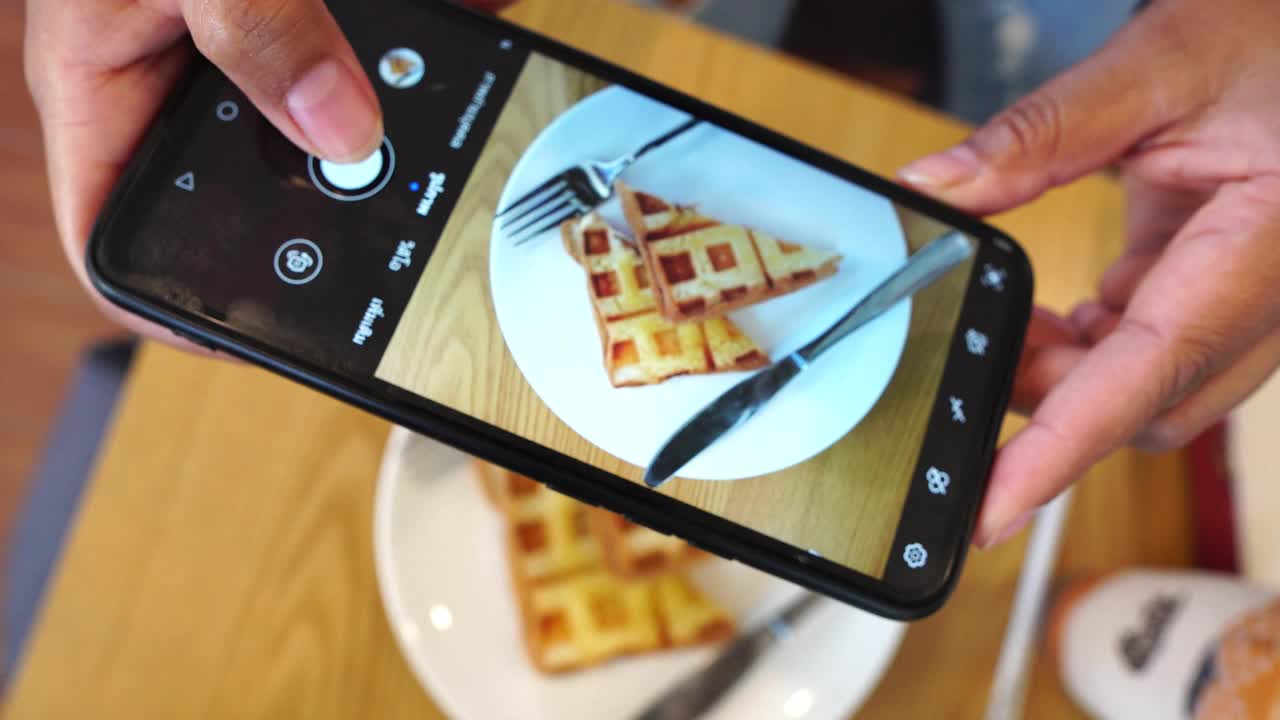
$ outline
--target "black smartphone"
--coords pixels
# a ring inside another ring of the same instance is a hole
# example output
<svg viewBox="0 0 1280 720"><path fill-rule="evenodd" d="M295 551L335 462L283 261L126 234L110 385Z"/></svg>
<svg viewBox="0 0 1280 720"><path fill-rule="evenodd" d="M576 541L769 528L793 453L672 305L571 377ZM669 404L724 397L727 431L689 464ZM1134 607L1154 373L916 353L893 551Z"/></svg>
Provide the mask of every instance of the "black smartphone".
<svg viewBox="0 0 1280 720"><path fill-rule="evenodd" d="M363 2L329 3L379 93L387 135L381 149L365 161L339 166L304 154L270 126L223 75L197 60L133 159L94 228L87 260L92 279L106 298L197 343L243 358L648 526L873 612L896 618L918 618L939 608L957 578L979 507L1030 311L1032 276L1025 253L1000 231L874 175L646 79L507 23L435 0L391 0L370 13ZM783 358L820 334L928 242L956 230L972 245L971 258L831 348L745 423L719 439L656 491L641 483L646 465L674 430L748 373ZM548 183L569 168L617 162L609 169L623 185Z"/></svg>

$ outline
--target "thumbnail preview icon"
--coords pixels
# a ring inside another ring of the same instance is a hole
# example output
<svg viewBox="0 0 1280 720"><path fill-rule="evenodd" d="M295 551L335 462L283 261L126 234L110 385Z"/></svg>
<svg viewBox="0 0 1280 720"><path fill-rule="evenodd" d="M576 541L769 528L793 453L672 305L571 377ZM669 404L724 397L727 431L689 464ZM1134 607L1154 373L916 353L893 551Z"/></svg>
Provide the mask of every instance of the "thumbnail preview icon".
<svg viewBox="0 0 1280 720"><path fill-rule="evenodd" d="M417 85L423 78L425 74L425 64L421 55L413 49L400 47L392 49L385 53L379 63L379 75L388 86L398 89L406 89Z"/></svg>

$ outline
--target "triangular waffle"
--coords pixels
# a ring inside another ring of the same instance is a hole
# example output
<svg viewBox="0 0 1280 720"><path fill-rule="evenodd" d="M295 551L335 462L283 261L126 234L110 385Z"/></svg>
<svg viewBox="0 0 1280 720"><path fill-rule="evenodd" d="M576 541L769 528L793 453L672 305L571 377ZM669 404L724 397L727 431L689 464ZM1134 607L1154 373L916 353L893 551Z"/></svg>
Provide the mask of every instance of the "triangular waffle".
<svg viewBox="0 0 1280 720"><path fill-rule="evenodd" d="M689 207L679 206L619 183L617 187L627 221L638 240L648 273L656 290L660 313L672 321L687 321L716 316L794 291L835 274L841 255L786 242L759 231L737 225L724 224Z"/></svg>
<svg viewBox="0 0 1280 720"><path fill-rule="evenodd" d="M658 314L656 297L638 250L596 213L591 213L581 218L568 221L561 227L565 247L586 273L588 289L604 350L604 359L609 379L615 387L654 384L679 375L756 369L769 364L768 356L728 318L709 318L701 322L673 323Z"/></svg>
<svg viewBox="0 0 1280 720"><path fill-rule="evenodd" d="M727 611L712 601L684 576L677 573L668 573L659 576L652 581L665 641L668 647L678 647L716 643L731 637L735 631L735 626Z"/></svg>
<svg viewBox="0 0 1280 720"><path fill-rule="evenodd" d="M589 514L590 527L602 550L604 563L614 574L624 577L651 577L674 571L687 565L692 561L705 557L705 553L676 537L664 534L635 523L620 515L594 507Z"/></svg>
<svg viewBox="0 0 1280 720"><path fill-rule="evenodd" d="M493 486L498 507L505 518L509 534L509 556L515 570L530 582L545 582L600 566L601 548L589 527L588 507L524 476L494 468L486 472L504 478L500 483Z"/></svg>
<svg viewBox="0 0 1280 720"><path fill-rule="evenodd" d="M611 573L599 560L599 544L591 533L582 532L590 508L527 478L484 463L477 463L483 486L502 514L508 543L508 563L521 614L526 646L533 664L542 672L557 673L593 666L619 656L720 641L734 634L733 620L727 613L679 575L667 574L645 579L623 579ZM536 517L547 519L545 532L530 531ZM530 544L530 537L543 539Z"/></svg>

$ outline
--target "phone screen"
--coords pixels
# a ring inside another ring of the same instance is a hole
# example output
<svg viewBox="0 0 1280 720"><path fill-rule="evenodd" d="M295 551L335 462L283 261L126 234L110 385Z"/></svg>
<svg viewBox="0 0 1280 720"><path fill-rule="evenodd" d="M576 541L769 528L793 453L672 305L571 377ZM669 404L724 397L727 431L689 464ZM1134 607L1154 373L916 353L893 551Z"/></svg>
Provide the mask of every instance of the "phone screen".
<svg viewBox="0 0 1280 720"><path fill-rule="evenodd" d="M456 13L391 2L372 13L355 3L334 3L333 8L371 78L385 112L386 142L361 164L336 165L305 155L270 127L231 83L210 68L200 71L166 121L166 142L134 181L131 204L111 220L110 236L96 256L103 273L144 295L376 392L429 402L636 484L665 440L691 416L753 371L782 359L822 333L925 244L956 227L890 198L885 186L815 153L784 152L660 98L652 85L608 76L571 54ZM720 439L656 491L811 557L905 589L933 587L955 561L983 482L981 461L1004 390L999 371L1022 338L1015 305L1026 301L1028 279L1006 241L980 237L966 225L974 256L830 349L748 421ZM619 188L546 183L571 168L626 159L669 133L674 135L621 169ZM554 222L587 191L611 195L599 208L567 223ZM494 219L540 186L546 191Z"/></svg>

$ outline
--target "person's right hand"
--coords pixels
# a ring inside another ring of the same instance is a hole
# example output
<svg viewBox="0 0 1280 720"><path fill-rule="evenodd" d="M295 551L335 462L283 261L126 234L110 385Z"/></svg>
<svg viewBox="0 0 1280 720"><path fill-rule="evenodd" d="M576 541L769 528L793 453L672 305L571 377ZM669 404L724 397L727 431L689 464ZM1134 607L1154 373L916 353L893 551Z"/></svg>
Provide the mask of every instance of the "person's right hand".
<svg viewBox="0 0 1280 720"><path fill-rule="evenodd" d="M145 335L178 345L170 332L107 304L90 286L84 266L85 248L94 219L138 143L191 57L191 43L221 69L278 129L304 150L333 161L355 161L368 156L382 140L382 117L377 98L352 50L322 0L28 0L25 51L26 78L42 122L56 225L74 272L109 316ZM514 0L472 0L471 6L494 11Z"/></svg>
<svg viewBox="0 0 1280 720"><path fill-rule="evenodd" d="M917 188L977 214L993 213L1027 202L1048 189L1117 162L1124 169L1129 196L1128 251L1104 275L1097 300L1083 303L1066 320L1041 309L1034 318L1015 397L1034 412L1029 425L1001 450L993 471L975 541L986 546L1008 537L1030 518L1030 512L1068 486L1104 455L1127 443L1158 450L1183 445L1244 399L1280 366L1280 77L1280 4L1273 0L1157 0L1097 54L1014 105L959 146L904 168L903 178Z"/></svg>

